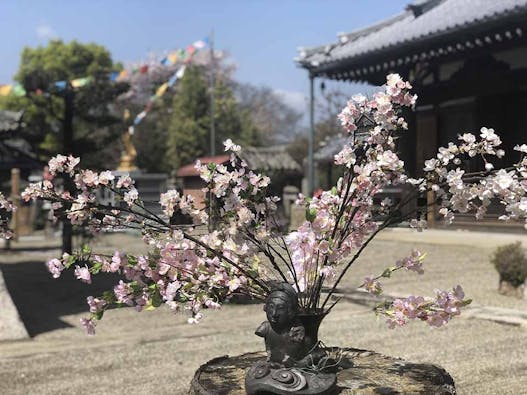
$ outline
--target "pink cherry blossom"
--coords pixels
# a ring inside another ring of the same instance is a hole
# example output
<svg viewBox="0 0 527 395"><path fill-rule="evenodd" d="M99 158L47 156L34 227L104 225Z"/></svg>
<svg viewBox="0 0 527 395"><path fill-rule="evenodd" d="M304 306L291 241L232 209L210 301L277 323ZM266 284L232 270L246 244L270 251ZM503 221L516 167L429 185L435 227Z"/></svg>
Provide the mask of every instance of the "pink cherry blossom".
<svg viewBox="0 0 527 395"><path fill-rule="evenodd" d="M99 183L99 178L97 173L93 171L89 170L85 170L82 174L82 180L85 185L91 187L97 186Z"/></svg>
<svg viewBox="0 0 527 395"><path fill-rule="evenodd" d="M383 291L382 287L379 281L370 276L371 277L366 277L364 280L364 289L368 292L374 295L380 295Z"/></svg>
<svg viewBox="0 0 527 395"><path fill-rule="evenodd" d="M118 188L122 188L126 189L131 187L134 183L134 182L130 177L129 175L124 175L120 177L119 177L117 181L116 186Z"/></svg>
<svg viewBox="0 0 527 395"><path fill-rule="evenodd" d="M131 306L134 304L133 299L133 290L130 285L131 284L125 283L121 280L120 280L118 284L114 287L114 293L117 300L117 302L125 304Z"/></svg>
<svg viewBox="0 0 527 395"><path fill-rule="evenodd" d="M84 317L80 319L81 324L85 329L87 334L90 335L95 335L95 331L96 323L93 318L84 318Z"/></svg>
<svg viewBox="0 0 527 395"><path fill-rule="evenodd" d="M61 261L59 259L53 258L46 263L48 269L54 278L56 278L60 277L61 273L64 269L65 268Z"/></svg>
<svg viewBox="0 0 527 395"><path fill-rule="evenodd" d="M91 313L96 313L100 312L107 303L106 301L98 298L94 298L93 296L88 296L87 299L87 304L89 305L89 309Z"/></svg>
<svg viewBox="0 0 527 395"><path fill-rule="evenodd" d="M87 266L79 267L81 266L75 265L75 269L74 273L77 279L81 280L81 281L86 283L91 284L91 275L89 270Z"/></svg>
<svg viewBox="0 0 527 395"><path fill-rule="evenodd" d="M163 211L170 217L172 216L176 207L181 200L181 196L177 190L173 189L168 191L165 193L161 194L160 199L160 204L163 208Z"/></svg>
<svg viewBox="0 0 527 395"><path fill-rule="evenodd" d="M109 185L109 183L115 179L115 177L111 171L104 171L100 173L98 178L99 184L104 185Z"/></svg>
<svg viewBox="0 0 527 395"><path fill-rule="evenodd" d="M137 190L135 187L131 186L129 191L125 192L123 200L131 207L139 198L139 195Z"/></svg>
<svg viewBox="0 0 527 395"><path fill-rule="evenodd" d="M48 268L48 269L53 276L53 278L59 278L61 273L64 269L64 266L60 260L56 258L54 258L45 263Z"/></svg>
<svg viewBox="0 0 527 395"><path fill-rule="evenodd" d="M410 255L396 262L396 267L400 268L404 268L408 270L417 272L418 274L422 274L425 272L422 268L422 264L424 256L419 250L414 249Z"/></svg>
<svg viewBox="0 0 527 395"><path fill-rule="evenodd" d="M224 143L225 149L225 151L239 152L241 149L241 147L240 146L233 143L231 139L227 139Z"/></svg>
<svg viewBox="0 0 527 395"><path fill-rule="evenodd" d="M119 251L115 251L111 259L111 262L109 266L109 271L111 272L115 272L119 271L120 267L121 267L122 261L121 255Z"/></svg>

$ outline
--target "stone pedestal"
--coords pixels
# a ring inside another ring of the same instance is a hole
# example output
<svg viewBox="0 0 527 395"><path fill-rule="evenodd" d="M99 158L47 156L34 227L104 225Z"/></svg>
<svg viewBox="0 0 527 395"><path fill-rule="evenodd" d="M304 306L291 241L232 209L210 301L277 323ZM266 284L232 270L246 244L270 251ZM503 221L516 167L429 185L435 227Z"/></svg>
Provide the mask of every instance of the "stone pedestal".
<svg viewBox="0 0 527 395"><path fill-rule="evenodd" d="M527 292L526 290L527 286L527 282L521 285L516 287L510 282L504 280L500 280L499 285L498 292L503 295L508 296L512 296L520 299L524 298L527 299Z"/></svg>
<svg viewBox="0 0 527 395"><path fill-rule="evenodd" d="M113 171L112 173L117 177L125 175L129 175L134 181L139 194L139 198L143 201L147 209L157 214L161 214L162 212L159 202L160 194L166 192L168 176L164 173L145 173L139 170L129 172L123 171ZM105 190L104 195L98 194L98 201L101 203L116 206L115 198L112 192Z"/></svg>
<svg viewBox="0 0 527 395"><path fill-rule="evenodd" d="M412 394L456 394L453 378L443 369L435 365L414 363L386 356L370 351L348 348L342 350L341 370L337 374L337 393L342 394ZM191 383L190 394L199 395L211 394L240 395L245 394L244 385L245 372L255 362L265 358L265 353L250 353L232 357L226 356L213 359L200 367L197 371Z"/></svg>
<svg viewBox="0 0 527 395"><path fill-rule="evenodd" d="M305 214L306 216L306 211L305 207L294 204L293 203L290 207L290 214L289 231L294 231L298 229L303 223L306 219Z"/></svg>

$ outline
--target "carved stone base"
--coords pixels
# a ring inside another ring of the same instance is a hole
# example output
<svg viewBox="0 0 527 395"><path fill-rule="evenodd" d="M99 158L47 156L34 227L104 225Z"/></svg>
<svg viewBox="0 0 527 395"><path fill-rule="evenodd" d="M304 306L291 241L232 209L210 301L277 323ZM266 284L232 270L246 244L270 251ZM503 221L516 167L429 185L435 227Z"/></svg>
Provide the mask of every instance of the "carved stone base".
<svg viewBox="0 0 527 395"><path fill-rule="evenodd" d="M421 364L408 362L401 359L389 357L370 351L347 348L343 350L341 365L342 369L337 374L337 384L335 393L344 394L400 394L404 393L421 394L440 394L451 395L456 393L453 379L443 368L430 364ZM230 357L226 356L214 359L201 366L196 373L191 384L190 394L202 395L209 394L245 395L245 371L258 361L265 359L265 352L260 353L251 353ZM299 392L290 392L295 395Z"/></svg>
<svg viewBox="0 0 527 395"><path fill-rule="evenodd" d="M247 395L256 395L264 393L269 393L281 395L295 394L302 395L329 395L335 393L336 381L336 375L333 373L316 373L306 372L293 368L273 368L267 361L260 361L248 369L245 380L245 388Z"/></svg>

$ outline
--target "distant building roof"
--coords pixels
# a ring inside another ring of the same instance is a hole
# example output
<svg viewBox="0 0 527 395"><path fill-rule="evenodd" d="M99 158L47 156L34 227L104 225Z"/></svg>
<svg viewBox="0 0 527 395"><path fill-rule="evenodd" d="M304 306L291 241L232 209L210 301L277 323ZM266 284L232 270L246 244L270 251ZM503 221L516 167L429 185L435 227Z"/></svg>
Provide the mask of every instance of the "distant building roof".
<svg viewBox="0 0 527 395"><path fill-rule="evenodd" d="M278 146L262 147L248 147L243 149L240 156L245 160L250 168L259 170L264 172L269 171L278 171L301 172L301 168L298 164L287 151L287 147L283 145Z"/></svg>
<svg viewBox="0 0 527 395"><path fill-rule="evenodd" d="M230 160L230 155L219 155L217 156L209 156L205 157L197 158L202 164L210 164L208 163L223 164ZM177 177L199 176L199 172L195 167L195 161L194 163L188 164L178 169L177 173Z"/></svg>
<svg viewBox="0 0 527 395"><path fill-rule="evenodd" d="M10 132L15 131L22 126L22 119L23 111L17 112L10 111L0 110L0 132Z"/></svg>
<svg viewBox="0 0 527 395"><path fill-rule="evenodd" d="M327 162L332 163L336 154L339 153L348 142L349 140L349 136L339 136L334 138L329 139L327 143L322 147L317 150L314 155L315 160L319 162Z"/></svg>
<svg viewBox="0 0 527 395"><path fill-rule="evenodd" d="M250 169L258 170L264 172L274 171L295 172L301 173L301 168L286 150L286 146L272 146L268 147L244 147L240 155L241 159L245 160ZM195 168L195 162L181 167L176 173L178 177L200 176L198 172ZM211 156L197 158L202 163L207 163L224 164L229 161L231 155L220 155L211 157Z"/></svg>
<svg viewBox="0 0 527 395"><path fill-rule="evenodd" d="M338 71L333 66L345 63L351 71L354 64L362 66L366 58L371 60L379 54L394 51L401 57L392 59L396 62L410 62L414 56L418 59L428 54L418 51L411 53L410 48L414 49L418 43L423 51L432 50L431 45L448 37L454 43L453 48L441 48L445 53L486 45L493 42L510 40L524 35L525 24L521 23L527 16L527 0L418 0L409 4L404 12L368 27L348 33L339 34L338 42L312 48L299 50L300 54L295 60L300 66L310 70L313 74L346 79L351 79L349 75L332 75ZM504 32L489 36L477 36L505 24L507 25ZM377 58L378 63L368 65L374 68L386 68L385 59ZM358 69L358 76L375 70ZM436 49L432 56L439 56Z"/></svg>

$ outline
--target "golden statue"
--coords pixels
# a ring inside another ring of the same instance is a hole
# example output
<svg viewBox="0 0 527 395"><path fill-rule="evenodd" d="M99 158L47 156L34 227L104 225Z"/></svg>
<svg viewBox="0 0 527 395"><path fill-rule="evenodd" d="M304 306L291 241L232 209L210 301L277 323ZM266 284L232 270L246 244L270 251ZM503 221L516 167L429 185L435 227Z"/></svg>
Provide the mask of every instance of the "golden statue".
<svg viewBox="0 0 527 395"><path fill-rule="evenodd" d="M120 162L117 169L119 171L125 171L129 172L139 170L135 165L135 159L137 155L137 152L133 144L132 139L132 135L128 130L123 134L121 139L124 147L124 150L121 155Z"/></svg>

